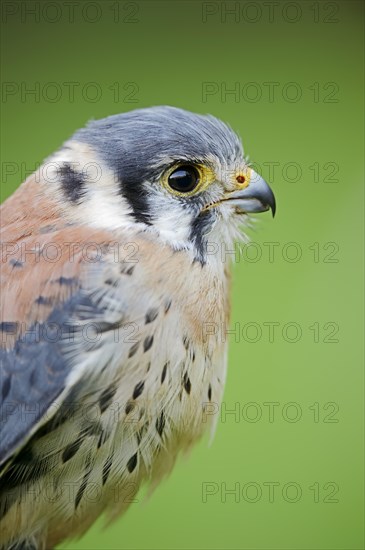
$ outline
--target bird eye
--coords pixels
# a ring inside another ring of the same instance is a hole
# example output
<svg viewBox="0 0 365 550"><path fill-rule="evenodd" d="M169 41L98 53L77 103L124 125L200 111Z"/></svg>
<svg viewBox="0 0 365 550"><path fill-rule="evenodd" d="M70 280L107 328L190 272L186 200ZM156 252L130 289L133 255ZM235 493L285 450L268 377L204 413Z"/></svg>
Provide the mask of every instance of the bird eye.
<svg viewBox="0 0 365 550"><path fill-rule="evenodd" d="M172 172L170 174L167 181L170 188L171 188L179 193L190 193L196 188L199 183L200 179L200 175L198 169L193 166L189 165L181 165Z"/></svg>

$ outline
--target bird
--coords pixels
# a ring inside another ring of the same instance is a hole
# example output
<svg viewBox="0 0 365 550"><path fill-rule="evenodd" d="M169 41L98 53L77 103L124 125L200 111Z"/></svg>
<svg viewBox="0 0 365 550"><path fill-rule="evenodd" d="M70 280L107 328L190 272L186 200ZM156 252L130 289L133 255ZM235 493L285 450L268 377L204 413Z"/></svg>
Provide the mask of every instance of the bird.
<svg viewBox="0 0 365 550"><path fill-rule="evenodd" d="M65 540L82 536L101 514L108 523L121 515L129 507L142 483L154 489L172 469L178 456L191 448L209 428L213 433L218 415L209 414L210 406L221 403L227 368L227 330L230 314L231 267L222 252L246 237L257 213L276 210L274 192L245 156L240 137L228 124L213 116L169 106L139 108L88 122L42 163L1 206L1 317L0 518L1 548L9 550L46 550Z"/></svg>

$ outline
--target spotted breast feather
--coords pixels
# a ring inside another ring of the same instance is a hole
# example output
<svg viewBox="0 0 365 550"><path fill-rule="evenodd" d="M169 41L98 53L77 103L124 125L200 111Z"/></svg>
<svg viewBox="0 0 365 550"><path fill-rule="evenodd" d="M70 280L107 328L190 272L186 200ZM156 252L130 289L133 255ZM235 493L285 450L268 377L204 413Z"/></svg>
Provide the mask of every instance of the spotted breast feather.
<svg viewBox="0 0 365 550"><path fill-rule="evenodd" d="M208 427L210 416L205 413L207 403L220 400L225 373L225 344L220 332L228 310L226 285L222 285L216 275L186 254L158 244L145 233L117 234L85 227L77 229L57 219L51 226L46 220L38 225L37 232L13 241L13 248L6 248L2 266L7 288L2 313L1 381L2 385L0 507L2 538L9 541L20 531L26 537L38 525L37 540L50 547L67 536L82 533L106 508L113 517L129 506L143 480L153 478L157 480L169 471L180 449L188 448ZM57 261L52 261L52 254L57 253ZM21 240L28 253L18 245Z"/></svg>

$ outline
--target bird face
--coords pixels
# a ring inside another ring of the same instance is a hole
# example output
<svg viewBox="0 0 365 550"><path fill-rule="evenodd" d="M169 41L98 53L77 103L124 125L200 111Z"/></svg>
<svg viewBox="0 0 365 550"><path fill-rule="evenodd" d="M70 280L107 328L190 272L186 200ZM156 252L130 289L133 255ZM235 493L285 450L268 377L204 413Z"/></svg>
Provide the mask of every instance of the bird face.
<svg viewBox="0 0 365 550"><path fill-rule="evenodd" d="M112 229L133 225L137 228L153 232L175 249L191 250L194 258L204 263L207 259L207 251L209 242L230 244L239 234L238 228L248 223L250 213L261 212L270 209L275 213L275 200L272 191L262 178L245 161L241 143L238 137L226 124L211 116L201 116L171 106L142 109L92 122L86 128L79 130L54 158L58 161L57 172L62 202L66 198L73 216L78 220ZM82 167L96 159L100 170L99 178L92 180Z"/></svg>

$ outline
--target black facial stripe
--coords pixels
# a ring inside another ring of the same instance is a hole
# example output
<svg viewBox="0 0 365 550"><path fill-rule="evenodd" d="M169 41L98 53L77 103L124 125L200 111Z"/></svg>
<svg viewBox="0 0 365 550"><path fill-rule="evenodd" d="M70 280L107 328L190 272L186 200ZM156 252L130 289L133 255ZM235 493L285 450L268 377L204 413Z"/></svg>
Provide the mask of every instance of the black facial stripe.
<svg viewBox="0 0 365 550"><path fill-rule="evenodd" d="M190 233L190 239L194 242L196 251L196 260L200 262L203 266L206 262L206 250L207 244L205 238L206 233L209 232L214 222L215 216L212 211L207 210L207 211L201 213L193 219L191 226Z"/></svg>
<svg viewBox="0 0 365 550"><path fill-rule="evenodd" d="M60 178L61 184L62 189L67 199L74 203L79 203L86 191L85 188L85 178L83 174L78 172L74 171L70 164L66 163L58 168L58 174Z"/></svg>
<svg viewBox="0 0 365 550"><path fill-rule="evenodd" d="M145 190L142 182L127 182L124 180L120 186L120 193L126 200L131 207L133 212L133 216L137 222L144 223L151 226L151 220L148 203Z"/></svg>

